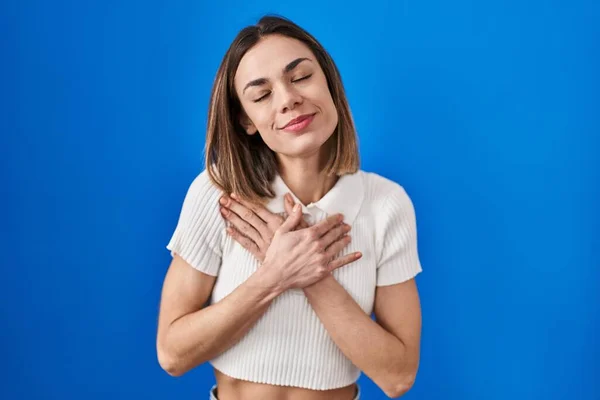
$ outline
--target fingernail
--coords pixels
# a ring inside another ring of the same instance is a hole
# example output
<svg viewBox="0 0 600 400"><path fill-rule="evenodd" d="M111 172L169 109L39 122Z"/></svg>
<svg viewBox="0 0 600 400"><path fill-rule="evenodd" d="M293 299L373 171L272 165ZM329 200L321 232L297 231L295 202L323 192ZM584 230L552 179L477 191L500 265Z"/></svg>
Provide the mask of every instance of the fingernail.
<svg viewBox="0 0 600 400"><path fill-rule="evenodd" d="M226 205L228 201L227 197L225 196L224 196L220 199L220 203L223 205Z"/></svg>
<svg viewBox="0 0 600 400"><path fill-rule="evenodd" d="M356 253L355 254L355 258L360 258L362 257L362 253L358 252Z"/></svg>
<svg viewBox="0 0 600 400"><path fill-rule="evenodd" d="M238 197L236 193L232 193L231 196L233 199L238 200Z"/></svg>
<svg viewBox="0 0 600 400"><path fill-rule="evenodd" d="M299 204L296 204L293 208L293 212L295 213L296 211L297 213L300 208Z"/></svg>
<svg viewBox="0 0 600 400"><path fill-rule="evenodd" d="M228 210L224 208L220 208L222 209L220 210L223 216L227 216L228 214Z"/></svg>

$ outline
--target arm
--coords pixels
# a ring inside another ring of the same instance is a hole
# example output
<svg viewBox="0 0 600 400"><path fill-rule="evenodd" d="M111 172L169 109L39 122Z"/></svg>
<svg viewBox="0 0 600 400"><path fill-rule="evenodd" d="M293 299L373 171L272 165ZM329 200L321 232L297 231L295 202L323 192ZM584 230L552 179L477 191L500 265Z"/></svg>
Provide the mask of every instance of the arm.
<svg viewBox="0 0 600 400"><path fill-rule="evenodd" d="M415 378L418 366L421 323L421 313L416 284L412 278L421 271L417 250L415 217L412 203L401 186L396 186L392 196L384 196L386 207L377 207L382 218L376 221L378 228L376 232L378 245L377 286L375 305L376 323L371 319L337 281L330 274L314 284L305 286L304 292L309 302L331 337L345 355L377 384L389 397L398 397L410 389ZM269 245L264 235L254 233L248 227L260 229L254 218L248 217L248 209L262 214L269 211L242 202L231 206L235 211L229 219L237 230L228 233L259 259Z"/></svg>
<svg viewBox="0 0 600 400"><path fill-rule="evenodd" d="M421 313L419 297L414 277L422 270L418 256L416 222L414 207L411 200L403 188L395 184L386 196L381 196L384 202L376 207L378 211L375 215L375 237L378 244L377 277L374 311L377 322L372 321L338 282L331 276L305 289L305 293L310 303L334 341L345 355L366 374L390 397L397 397L409 390L413 383L418 369L421 326Z"/></svg>
<svg viewBox="0 0 600 400"><path fill-rule="evenodd" d="M342 286L332 276L328 277L304 289L305 295L334 342L351 361L368 376L391 398L399 397L409 390L413 383L418 370L421 322L421 314L418 293L414 279L399 284L377 288L374 310L378 322L373 321L360 307Z"/></svg>
<svg viewBox="0 0 600 400"><path fill-rule="evenodd" d="M274 232L272 244L264 256L265 261L258 270L221 301L203 309L214 285L215 277L200 271L218 270L218 265L221 261L221 254L211 249L208 244L213 236L207 235L207 229L199 229L204 236L195 241L194 231L198 229L196 224L182 224L182 228L177 230L169 246L173 251L174 259L165 279L162 296L157 343L157 351L161 366L172 375L178 376L225 351L241 339L264 313L275 297L289 288L307 286L321 279L330 271L322 264L341 249L343 242L337 239L343 229L338 225L341 220L341 215L333 216L304 232L295 232L295 228L302 222L302 214L299 207ZM332 269L342 266L354 260L353 254L338 259L330 264ZM196 267L189 264L175 250L177 246L190 256L195 255ZM220 226L214 219L214 215L209 215L214 220L206 225L211 227ZM326 231L329 236L329 241L319 239ZM307 250L318 246L321 250L311 252ZM201 216L191 220L199 223ZM191 201L186 204L199 204Z"/></svg>
<svg viewBox="0 0 600 400"><path fill-rule="evenodd" d="M240 340L264 313L272 301L281 293L265 270L260 268L247 280L226 297L217 303L204 308L212 290L216 277L201 272L193 268L176 254L169 268L163 286L158 326L157 343L158 360L162 368L173 376L179 376L223 352Z"/></svg>
<svg viewBox="0 0 600 400"><path fill-rule="evenodd" d="M192 182L186 194L176 228L167 247L171 252L173 259L164 280L162 291L156 344L158 360L162 368L174 376L179 376L230 348L244 336L266 310L273 299L278 293L271 280L265 276L265 271L260 269L245 282L218 303L205 307L214 285L222 262L222 243L226 226L219 212L218 198L222 192L210 181L207 171L203 171Z"/></svg>

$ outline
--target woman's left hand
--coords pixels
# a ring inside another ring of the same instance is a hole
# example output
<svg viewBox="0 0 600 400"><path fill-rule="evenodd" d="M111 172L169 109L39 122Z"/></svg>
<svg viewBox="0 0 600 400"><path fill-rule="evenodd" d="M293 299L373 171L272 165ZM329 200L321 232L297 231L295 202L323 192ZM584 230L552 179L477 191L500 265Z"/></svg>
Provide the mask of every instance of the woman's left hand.
<svg viewBox="0 0 600 400"><path fill-rule="evenodd" d="M235 240L254 255L259 262L263 262L266 252L270 245L276 230L281 226L285 219L281 216L272 213L263 206L239 199L234 193L232 196L222 196L220 200L222 216L232 224L227 229L227 233ZM287 194L284 197L284 206L287 213L291 215L292 209L295 204L291 195ZM306 228L309 226L304 219L299 224L298 229Z"/></svg>

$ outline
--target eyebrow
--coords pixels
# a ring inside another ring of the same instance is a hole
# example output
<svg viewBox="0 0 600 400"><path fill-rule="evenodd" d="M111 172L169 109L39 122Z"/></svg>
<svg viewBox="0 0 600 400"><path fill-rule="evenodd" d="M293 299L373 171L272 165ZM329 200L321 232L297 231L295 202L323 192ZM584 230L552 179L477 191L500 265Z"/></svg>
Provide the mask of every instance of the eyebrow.
<svg viewBox="0 0 600 400"><path fill-rule="evenodd" d="M308 58L297 58L285 66L283 70L282 70L284 74L286 74L292 71L299 64L304 61L313 61ZM249 82L244 88L242 93L244 93L247 88L254 86L260 86L266 84L269 80L265 78L259 78Z"/></svg>

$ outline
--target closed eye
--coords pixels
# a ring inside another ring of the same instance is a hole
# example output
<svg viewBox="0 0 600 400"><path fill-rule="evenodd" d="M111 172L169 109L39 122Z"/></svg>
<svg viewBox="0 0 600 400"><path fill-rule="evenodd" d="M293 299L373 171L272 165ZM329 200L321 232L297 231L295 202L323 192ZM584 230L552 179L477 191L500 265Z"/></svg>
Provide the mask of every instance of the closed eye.
<svg viewBox="0 0 600 400"><path fill-rule="evenodd" d="M309 79L312 75L313 74L310 74L292 81L294 83L302 81ZM257 103L261 101L267 97L271 93L269 92L257 99L253 100L254 103Z"/></svg>
<svg viewBox="0 0 600 400"><path fill-rule="evenodd" d="M261 101L267 97L270 93L269 91L268 93L267 93L259 98L255 100L252 101L255 103L257 103Z"/></svg>
<svg viewBox="0 0 600 400"><path fill-rule="evenodd" d="M308 75L303 77L292 81L293 82L297 82L305 80L311 77L313 75L311 74Z"/></svg>

